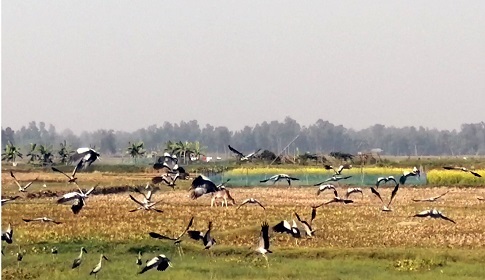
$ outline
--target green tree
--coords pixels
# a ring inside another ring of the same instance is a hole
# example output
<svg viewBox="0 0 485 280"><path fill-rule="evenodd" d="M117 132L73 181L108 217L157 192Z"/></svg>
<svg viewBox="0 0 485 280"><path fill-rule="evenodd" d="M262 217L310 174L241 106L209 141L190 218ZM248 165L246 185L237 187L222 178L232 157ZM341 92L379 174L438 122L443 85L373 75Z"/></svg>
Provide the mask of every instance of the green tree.
<svg viewBox="0 0 485 280"><path fill-rule="evenodd" d="M54 162L52 160L53 156L52 151L52 147L48 147L47 145L40 145L37 147L40 155L40 161L43 166L50 165Z"/></svg>
<svg viewBox="0 0 485 280"><path fill-rule="evenodd" d="M70 146L68 146L66 140L64 140L64 141L60 143L60 148L57 153L60 159L60 163L65 164L69 163L69 159L74 152L75 151L71 150Z"/></svg>
<svg viewBox="0 0 485 280"><path fill-rule="evenodd" d="M165 147L164 151L169 153L172 154L176 154L176 152L178 149L178 142L174 142L170 140L165 143Z"/></svg>
<svg viewBox="0 0 485 280"><path fill-rule="evenodd" d="M134 163L136 163L136 159L144 155L146 151L144 149L144 145L143 141L141 141L137 143L133 143L129 142L129 147L127 148L127 152L133 159Z"/></svg>
<svg viewBox="0 0 485 280"><path fill-rule="evenodd" d="M191 146L190 142L186 141L184 142L180 141L176 143L176 145L175 154L181 158L183 159L183 163L185 164L187 155L191 153Z"/></svg>
<svg viewBox="0 0 485 280"><path fill-rule="evenodd" d="M37 148L36 150L37 144L35 143L30 143L30 150L28 154L25 155L28 157L29 157L28 163L32 163L41 158L37 152Z"/></svg>
<svg viewBox="0 0 485 280"><path fill-rule="evenodd" d="M19 157L22 158L22 153L20 153L20 148L14 146L9 140L5 148L4 149L4 153L2 153L2 160L4 160L8 162L12 162L12 163L15 167L17 164L16 160L18 156Z"/></svg>
<svg viewBox="0 0 485 280"><path fill-rule="evenodd" d="M205 155L205 150L206 152L207 147L201 145L199 141L195 141L195 142L188 143L190 144L189 150L190 148L190 155L199 159L201 155Z"/></svg>

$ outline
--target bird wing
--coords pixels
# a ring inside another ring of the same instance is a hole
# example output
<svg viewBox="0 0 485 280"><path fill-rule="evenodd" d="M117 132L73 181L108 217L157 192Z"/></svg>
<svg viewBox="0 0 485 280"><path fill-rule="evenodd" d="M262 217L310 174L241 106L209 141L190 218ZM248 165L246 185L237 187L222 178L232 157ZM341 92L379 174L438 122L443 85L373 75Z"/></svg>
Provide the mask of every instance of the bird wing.
<svg viewBox="0 0 485 280"><path fill-rule="evenodd" d="M149 232L149 235L150 237L158 239L171 240L175 241L176 239L169 237L153 232Z"/></svg>
<svg viewBox="0 0 485 280"><path fill-rule="evenodd" d="M313 207L312 206L311 219L311 223L312 223L316 216L317 210L317 208Z"/></svg>
<svg viewBox="0 0 485 280"><path fill-rule="evenodd" d="M443 169L450 170L462 169L460 168L462 167L451 166L443 166Z"/></svg>
<svg viewBox="0 0 485 280"><path fill-rule="evenodd" d="M298 221L302 222L302 221L296 211L295 213L294 213L297 218Z"/></svg>
<svg viewBox="0 0 485 280"><path fill-rule="evenodd" d="M282 221L276 225L272 227L273 231L280 233L291 233L291 227L289 223L285 220Z"/></svg>
<svg viewBox="0 0 485 280"><path fill-rule="evenodd" d="M267 250L268 250L270 246L269 239L269 225L266 223L268 222L263 222L262 226L261 227L261 231L260 242L259 246Z"/></svg>
<svg viewBox="0 0 485 280"><path fill-rule="evenodd" d="M265 210L265 208L258 200L254 199L255 203L256 203Z"/></svg>
<svg viewBox="0 0 485 280"><path fill-rule="evenodd" d="M58 172L64 175L68 178L71 179L71 177L62 171L54 167L51 167L52 170L56 172Z"/></svg>
<svg viewBox="0 0 485 280"><path fill-rule="evenodd" d="M83 159L81 159L75 167L71 175L73 177L74 177L78 170L81 169L82 169L84 161L83 163Z"/></svg>
<svg viewBox="0 0 485 280"><path fill-rule="evenodd" d="M165 183L169 184L168 180L163 176L155 176L157 177L153 177L151 180L153 184L157 184L161 182L165 182Z"/></svg>
<svg viewBox="0 0 485 280"><path fill-rule="evenodd" d="M161 261L161 258L158 256L153 258L147 262L145 267L139 272L138 273L138 274L142 274L147 271L157 266L158 266Z"/></svg>
<svg viewBox="0 0 485 280"><path fill-rule="evenodd" d="M161 259L158 264L157 269L159 271L163 271L167 269L170 265L170 262L165 258L161 258Z"/></svg>
<svg viewBox="0 0 485 280"><path fill-rule="evenodd" d="M399 188L399 184L397 184L393 190L391 194L391 196L390 200L388 204L388 208L389 207L397 193Z"/></svg>
<svg viewBox="0 0 485 280"><path fill-rule="evenodd" d="M24 190L25 190L30 187L33 183L33 181L28 183L27 183L24 188Z"/></svg>
<svg viewBox="0 0 485 280"><path fill-rule="evenodd" d="M429 210L426 210L422 211L414 215L414 217L426 217L430 215L431 211Z"/></svg>
<svg viewBox="0 0 485 280"><path fill-rule="evenodd" d="M192 216L186 228L177 238L177 240L181 238L189 229L192 225L193 224L194 216Z"/></svg>
<svg viewBox="0 0 485 280"><path fill-rule="evenodd" d="M240 157L244 157L244 155L240 152L229 145L228 144L228 148L234 153L240 156Z"/></svg>
<svg viewBox="0 0 485 280"><path fill-rule="evenodd" d="M195 231L189 230L188 232L187 230L187 235L188 233L189 237L195 240L199 240L203 238L204 236L201 231Z"/></svg>
<svg viewBox="0 0 485 280"><path fill-rule="evenodd" d="M81 198L81 194L77 192L69 192L71 193L64 194L61 198L57 200L57 203L61 204L72 200Z"/></svg>
<svg viewBox="0 0 485 280"><path fill-rule="evenodd" d="M86 196L90 195L96 188L98 185L98 184L94 186L85 193Z"/></svg>
<svg viewBox="0 0 485 280"><path fill-rule="evenodd" d="M346 176L344 177L339 178L341 179L347 179L353 177L351 176Z"/></svg>
<svg viewBox="0 0 485 280"><path fill-rule="evenodd" d="M21 219L25 222L30 222L36 220L34 219L23 219L25 218Z"/></svg>
<svg viewBox="0 0 485 280"><path fill-rule="evenodd" d="M291 177L287 177L291 180L299 180L299 178Z"/></svg>
<svg viewBox="0 0 485 280"><path fill-rule="evenodd" d="M442 197L448 193L450 192L448 191L446 191L446 192L440 195L436 196L431 199L435 200L438 199Z"/></svg>
<svg viewBox="0 0 485 280"><path fill-rule="evenodd" d="M15 180L14 181L19 188L22 188L20 184L14 175L12 171L10 171L10 173L11 177Z"/></svg>
<svg viewBox="0 0 485 280"><path fill-rule="evenodd" d="M482 176L478 173L473 171L469 171L470 173L477 177L481 178Z"/></svg>
<svg viewBox="0 0 485 280"><path fill-rule="evenodd" d="M400 185L401 184L405 184L407 177L412 173L409 173L402 175L399 180Z"/></svg>
<svg viewBox="0 0 485 280"><path fill-rule="evenodd" d="M338 174L342 174L341 173L344 168L344 165L342 165L337 169L336 173Z"/></svg>
<svg viewBox="0 0 485 280"><path fill-rule="evenodd" d="M451 222L456 224L457 223L453 220L447 217L440 213L439 216L443 219Z"/></svg>
<svg viewBox="0 0 485 280"><path fill-rule="evenodd" d="M250 201L250 198L249 198L245 200L235 209L237 210L241 207L246 204Z"/></svg>
<svg viewBox="0 0 485 280"><path fill-rule="evenodd" d="M143 206L145 205L136 199L130 194L129 195L129 196L133 201L141 206Z"/></svg>
<svg viewBox="0 0 485 280"><path fill-rule="evenodd" d="M381 201L383 204L383 200L378 191L372 187L370 187L372 193L378 197Z"/></svg>

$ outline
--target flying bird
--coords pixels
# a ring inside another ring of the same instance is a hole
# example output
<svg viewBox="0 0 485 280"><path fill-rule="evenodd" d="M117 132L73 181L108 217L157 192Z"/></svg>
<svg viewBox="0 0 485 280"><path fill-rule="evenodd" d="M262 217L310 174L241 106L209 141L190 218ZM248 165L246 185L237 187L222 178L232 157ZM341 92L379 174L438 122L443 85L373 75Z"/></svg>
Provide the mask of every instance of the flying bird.
<svg viewBox="0 0 485 280"><path fill-rule="evenodd" d="M205 194L212 193L221 190L215 185L216 184L207 177L203 175L200 175L192 181L191 188L190 198L195 199Z"/></svg>
<svg viewBox="0 0 485 280"><path fill-rule="evenodd" d="M452 166L444 166L443 168L447 170L459 170L464 172L468 172L475 176L476 177L482 177L479 173L475 172L476 171L468 170L468 169L464 167Z"/></svg>
<svg viewBox="0 0 485 280"><path fill-rule="evenodd" d="M61 198L57 200L57 203L60 204L68 202L73 202L71 209L74 214L78 214L81 210L85 204L85 199L87 199L90 194L95 190L98 185L96 185L90 189L85 193L78 187L79 192L72 192L64 194Z"/></svg>
<svg viewBox="0 0 485 280"><path fill-rule="evenodd" d="M92 269L89 275L90 275L94 274L96 279L97 279L97 273L99 273L99 271L100 271L102 267L102 263L103 259L107 261L109 261L107 257L103 254L100 255L100 260L96 266Z"/></svg>
<svg viewBox="0 0 485 280"><path fill-rule="evenodd" d="M295 221L293 220L291 226L290 223L288 221L284 220L272 227L273 231L280 233L286 233L292 235L292 237L296 238L300 238L301 236L300 230L299 229Z"/></svg>
<svg viewBox="0 0 485 280"><path fill-rule="evenodd" d="M390 200L388 204L383 206L382 211L388 212L393 210L389 208L399 189L399 184L397 184L392 191ZM372 193L378 197L384 205L384 202L380 194L375 188L371 187L370 188Z"/></svg>
<svg viewBox="0 0 485 280"><path fill-rule="evenodd" d="M313 237L313 233L316 231L312 229L312 223L316 216L316 210L317 208L312 207L311 217L310 222L303 220L299 217L298 213L295 212L295 215L298 221L302 224L306 234L309 237Z"/></svg>
<svg viewBox="0 0 485 280"><path fill-rule="evenodd" d="M376 182L376 188L378 188L381 183L386 183L390 181L392 181L396 184L394 185L398 184L398 183L393 176L390 176L386 177L379 177Z"/></svg>
<svg viewBox="0 0 485 280"><path fill-rule="evenodd" d="M235 209L237 210L244 205L249 203L252 204L256 204L258 205L265 210L265 207L257 200L253 198L249 198L245 200Z"/></svg>
<svg viewBox="0 0 485 280"><path fill-rule="evenodd" d="M247 155L245 155L229 145L228 146L228 147L232 152L236 154L241 161L249 160L257 154L261 149L259 149L254 152Z"/></svg>
<svg viewBox="0 0 485 280"><path fill-rule="evenodd" d="M319 186L319 188L317 192L317 196L321 193L326 190L330 190L331 189L335 191L336 191L336 189L334 185L330 184L325 184L319 183L321 184L316 184L313 186Z"/></svg>
<svg viewBox="0 0 485 280"><path fill-rule="evenodd" d="M216 240L211 236L212 222L210 221L208 225L208 230L204 233L200 231L187 231L187 233L190 237L191 238L195 240L202 240L203 244L206 247L203 249L209 249L216 244Z"/></svg>
<svg viewBox="0 0 485 280"><path fill-rule="evenodd" d="M413 217L429 217L437 219L438 218L445 219L443 220L449 221L456 224L457 223L453 220L445 216L439 211L435 209L430 209L432 210L425 210L414 215Z"/></svg>
<svg viewBox="0 0 485 280"><path fill-rule="evenodd" d="M338 182L338 181L347 179L353 177L351 176L343 176L345 177L335 175L331 177L326 179L323 181L317 184L314 185L316 186L321 185L327 182L333 181Z"/></svg>
<svg viewBox="0 0 485 280"><path fill-rule="evenodd" d="M161 200L160 200L156 202L151 202L145 198L144 197L144 201L142 202L139 201L130 194L129 195L130 199L139 205L141 205L140 206L134 209L128 211L131 212L135 212L135 211L143 209L147 211L152 210L162 214L163 210L161 210L154 207L159 203L163 201Z"/></svg>
<svg viewBox="0 0 485 280"><path fill-rule="evenodd" d="M150 237L158 239L175 241L174 242L174 244L179 244L181 241L181 239L188 230L189 230L193 223L194 217L192 216L185 230L176 237L172 238L172 237L165 236L155 232L151 232L149 233Z"/></svg>
<svg viewBox="0 0 485 280"><path fill-rule="evenodd" d="M16 196L9 198L1 199L1 206L2 206L6 203L12 201L13 201L20 197L21 196Z"/></svg>
<svg viewBox="0 0 485 280"><path fill-rule="evenodd" d="M51 222L56 224L60 224L63 222L54 221L56 220L46 217L40 217L42 218L27 219L23 218L23 221L26 222L32 222L36 221L45 222Z"/></svg>
<svg viewBox="0 0 485 280"><path fill-rule="evenodd" d="M75 259L74 260L72 265L72 269L74 269L80 266L82 262L83 253L88 253L84 247L81 247L81 250L79 256Z"/></svg>
<svg viewBox="0 0 485 280"><path fill-rule="evenodd" d="M51 167L52 170L56 172L58 172L64 175L68 178L68 183L76 183L77 177L75 177L76 173L77 173L78 169L82 168L83 164L82 159L75 167L71 175L69 175L62 171L54 167Z"/></svg>
<svg viewBox="0 0 485 280"><path fill-rule="evenodd" d="M415 202L433 202L437 200L447 194L450 191L446 191L446 192L440 195L428 198L422 199L411 199Z"/></svg>
<svg viewBox="0 0 485 280"><path fill-rule="evenodd" d="M294 180L299 180L298 178L292 177L286 174L278 174L266 179L259 181L262 183L264 183L268 181L273 181L273 184L280 180L286 180L289 186L291 185L291 181Z"/></svg>
<svg viewBox="0 0 485 280"><path fill-rule="evenodd" d="M85 148L79 148L77 149L75 154L72 155L70 160L72 161L76 161L80 159L80 161L78 164L81 168L85 168L89 166L95 161L98 159L101 160L100 155L98 152L91 148L83 147Z"/></svg>
<svg viewBox="0 0 485 280"><path fill-rule="evenodd" d="M157 256L148 261L147 260L146 266L137 274L142 274L149 270L154 268L156 267L158 271L163 271L167 269L168 267L172 267L172 265L170 261L164 254L161 254Z"/></svg>
<svg viewBox="0 0 485 280"><path fill-rule="evenodd" d="M345 169L351 169L352 167L352 165L346 164L344 165L340 165L336 170L333 166L329 165L324 165L324 168L327 170L332 170L334 171L334 175L341 175L341 172Z"/></svg>
<svg viewBox="0 0 485 280"><path fill-rule="evenodd" d="M345 198L347 199L351 194L356 193L361 193L363 199L363 192L361 188L348 188L346 194Z"/></svg>
<svg viewBox="0 0 485 280"><path fill-rule="evenodd" d="M14 181L18 187L18 191L21 192L26 192L28 188L32 185L34 181L36 181L38 177L35 180L28 183L23 187L21 185L14 175L12 171L10 171L10 173L11 177L15 180ZM3 202L2 203L3 205Z"/></svg>
<svg viewBox="0 0 485 280"><path fill-rule="evenodd" d="M420 175L420 171L415 166L412 171L407 171L402 173L404 174L400 177L399 182L400 184L404 185L408 177L416 177L416 175L419 179Z"/></svg>

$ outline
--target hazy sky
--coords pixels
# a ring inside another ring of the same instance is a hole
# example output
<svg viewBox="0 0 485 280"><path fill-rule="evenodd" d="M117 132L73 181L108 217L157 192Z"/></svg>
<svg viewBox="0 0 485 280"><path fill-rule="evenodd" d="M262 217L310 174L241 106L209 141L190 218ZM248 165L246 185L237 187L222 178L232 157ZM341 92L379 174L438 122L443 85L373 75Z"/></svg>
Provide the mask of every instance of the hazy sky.
<svg viewBox="0 0 485 280"><path fill-rule="evenodd" d="M431 128L459 128L460 124L485 121L485 1L280 1L119 1L29 1L3 0L2 5L2 126L17 129L33 120L51 123L60 131L68 127L75 132L105 128L129 131L166 121L177 122L195 119L201 124L224 125L232 130L264 121L281 120L289 115L303 125L313 124L319 118L359 130L379 122L387 126L421 125Z"/></svg>

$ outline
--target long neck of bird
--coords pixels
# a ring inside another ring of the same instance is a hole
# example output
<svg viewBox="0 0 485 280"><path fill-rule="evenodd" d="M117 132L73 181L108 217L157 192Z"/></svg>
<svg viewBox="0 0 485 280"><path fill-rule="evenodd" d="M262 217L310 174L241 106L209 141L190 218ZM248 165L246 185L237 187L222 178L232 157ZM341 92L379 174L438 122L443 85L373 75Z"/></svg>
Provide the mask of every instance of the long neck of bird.
<svg viewBox="0 0 485 280"><path fill-rule="evenodd" d="M79 256L79 258L82 258L83 254L83 250L82 248Z"/></svg>

